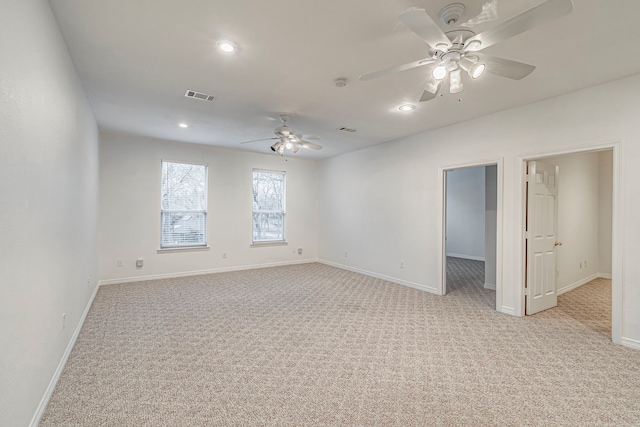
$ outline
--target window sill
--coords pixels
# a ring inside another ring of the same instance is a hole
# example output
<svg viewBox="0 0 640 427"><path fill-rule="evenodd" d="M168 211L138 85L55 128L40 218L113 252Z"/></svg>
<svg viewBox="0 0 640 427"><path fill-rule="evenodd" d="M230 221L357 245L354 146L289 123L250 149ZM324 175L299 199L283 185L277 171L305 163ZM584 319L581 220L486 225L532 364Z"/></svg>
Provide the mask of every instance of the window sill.
<svg viewBox="0 0 640 427"><path fill-rule="evenodd" d="M254 242L249 246L252 247L256 247L275 246L284 246L288 245L288 241L265 241L263 242Z"/></svg>
<svg viewBox="0 0 640 427"><path fill-rule="evenodd" d="M181 252L202 251L207 251L211 248L208 246L194 246L192 247L184 247L164 248L158 249L157 252L158 254L165 253L177 253Z"/></svg>

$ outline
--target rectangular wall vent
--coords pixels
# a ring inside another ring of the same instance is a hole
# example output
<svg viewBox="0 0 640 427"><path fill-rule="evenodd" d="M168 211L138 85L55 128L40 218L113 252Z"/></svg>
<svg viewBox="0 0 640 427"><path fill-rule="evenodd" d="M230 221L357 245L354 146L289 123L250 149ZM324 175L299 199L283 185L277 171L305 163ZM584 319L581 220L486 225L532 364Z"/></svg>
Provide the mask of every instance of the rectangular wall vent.
<svg viewBox="0 0 640 427"><path fill-rule="evenodd" d="M185 97L193 98L203 100L209 101L213 101L214 97L214 96L210 95L200 92L191 90L187 90L185 93Z"/></svg>
<svg viewBox="0 0 640 427"><path fill-rule="evenodd" d="M352 133L357 131L354 129L349 128L345 127L341 127L337 129L340 131L348 132Z"/></svg>

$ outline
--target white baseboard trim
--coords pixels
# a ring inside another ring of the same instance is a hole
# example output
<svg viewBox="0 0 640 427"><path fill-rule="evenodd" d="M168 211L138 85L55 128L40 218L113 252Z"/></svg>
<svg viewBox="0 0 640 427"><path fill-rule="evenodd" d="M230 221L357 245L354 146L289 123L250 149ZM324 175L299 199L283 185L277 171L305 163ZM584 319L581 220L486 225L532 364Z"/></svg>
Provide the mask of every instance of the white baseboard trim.
<svg viewBox="0 0 640 427"><path fill-rule="evenodd" d="M622 345L636 350L640 350L640 341L628 338L622 337Z"/></svg>
<svg viewBox="0 0 640 427"><path fill-rule="evenodd" d="M575 289L591 281L600 277L598 274L592 274L592 275L577 281L560 289L557 290L557 295L560 295Z"/></svg>
<svg viewBox="0 0 640 427"><path fill-rule="evenodd" d="M329 261L318 259L317 262L345 270L350 271L361 274L371 277L376 278L397 284L420 290L439 295L440 293L439 289L400 279L352 267Z"/></svg>
<svg viewBox="0 0 640 427"><path fill-rule="evenodd" d="M597 273L597 277L599 278L608 279L612 279L612 275L609 273Z"/></svg>
<svg viewBox="0 0 640 427"><path fill-rule="evenodd" d="M510 307L502 306L500 310L500 312L506 314L514 316L517 316L515 308Z"/></svg>
<svg viewBox="0 0 640 427"><path fill-rule="evenodd" d="M239 266L231 267L226 267L211 269L169 273L141 276L136 276L123 278L102 280L99 281L99 286L103 286L137 282L164 279L202 275L218 273L236 271L255 269L272 267L290 265L302 264L318 262L318 259L306 259L304 260L290 261Z"/></svg>
<svg viewBox="0 0 640 427"><path fill-rule="evenodd" d="M496 290L496 284L485 283L484 286L485 289L494 290Z"/></svg>
<svg viewBox="0 0 640 427"><path fill-rule="evenodd" d="M83 313L63 355L46 390L29 425L31 427L36 427L40 422L57 384L78 337L90 309L99 289L99 285L97 285L94 290Z"/></svg>
<svg viewBox="0 0 640 427"><path fill-rule="evenodd" d="M446 253L446 256L449 257L459 258L473 260L481 261L485 261L485 257L481 257L469 255L458 254L450 253Z"/></svg>

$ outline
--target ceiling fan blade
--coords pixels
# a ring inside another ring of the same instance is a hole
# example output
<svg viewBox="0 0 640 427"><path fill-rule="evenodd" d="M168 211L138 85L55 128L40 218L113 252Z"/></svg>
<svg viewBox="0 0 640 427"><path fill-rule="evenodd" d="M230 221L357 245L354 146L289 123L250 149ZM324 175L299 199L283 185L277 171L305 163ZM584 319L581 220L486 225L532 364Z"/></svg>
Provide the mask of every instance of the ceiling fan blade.
<svg viewBox="0 0 640 427"><path fill-rule="evenodd" d="M298 144L303 147L310 148L315 150L319 150L323 148L323 146L303 140L298 141Z"/></svg>
<svg viewBox="0 0 640 427"><path fill-rule="evenodd" d="M403 13L399 18L405 25L426 42L430 49L433 50L433 47L441 43L449 45L451 42L440 28L423 9L415 9Z"/></svg>
<svg viewBox="0 0 640 427"><path fill-rule="evenodd" d="M512 79L519 80L527 76L535 70L535 66L502 58L490 56L482 54L477 54L481 62L485 63L487 71L493 74Z"/></svg>
<svg viewBox="0 0 640 427"><path fill-rule="evenodd" d="M319 136L315 135L296 135L301 139L305 139L320 140L321 138Z"/></svg>
<svg viewBox="0 0 640 427"><path fill-rule="evenodd" d="M372 73L360 76L359 79L363 81L367 81L373 79L389 74L406 70L430 64L435 62L436 60L430 58L426 58L421 60L413 62L398 66L393 67Z"/></svg>
<svg viewBox="0 0 640 427"><path fill-rule="evenodd" d="M419 102L423 102L434 99L439 91L443 81L432 78L427 84L421 97Z"/></svg>
<svg viewBox="0 0 640 427"><path fill-rule="evenodd" d="M279 137L274 137L270 138L266 138L254 140L241 142L240 144L244 144L256 142L263 141L279 139Z"/></svg>
<svg viewBox="0 0 640 427"><path fill-rule="evenodd" d="M466 45L470 51L475 51L484 49L506 39L527 31L541 24L566 15L572 11L573 7L572 0L547 0L547 1L514 17L491 29L483 32L473 37L466 41ZM480 44L473 42L480 41Z"/></svg>

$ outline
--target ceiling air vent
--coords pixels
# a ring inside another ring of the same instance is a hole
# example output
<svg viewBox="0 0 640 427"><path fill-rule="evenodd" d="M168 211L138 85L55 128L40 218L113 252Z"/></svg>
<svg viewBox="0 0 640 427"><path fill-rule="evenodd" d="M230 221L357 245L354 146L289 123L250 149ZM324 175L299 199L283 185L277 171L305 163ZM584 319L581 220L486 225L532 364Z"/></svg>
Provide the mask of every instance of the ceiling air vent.
<svg viewBox="0 0 640 427"><path fill-rule="evenodd" d="M191 90L187 90L185 93L185 97L209 101L213 101L214 97L215 96L209 95L204 93Z"/></svg>
<svg viewBox="0 0 640 427"><path fill-rule="evenodd" d="M341 127L337 129L340 131L342 131L352 133L357 131L354 129L349 128L345 127Z"/></svg>

